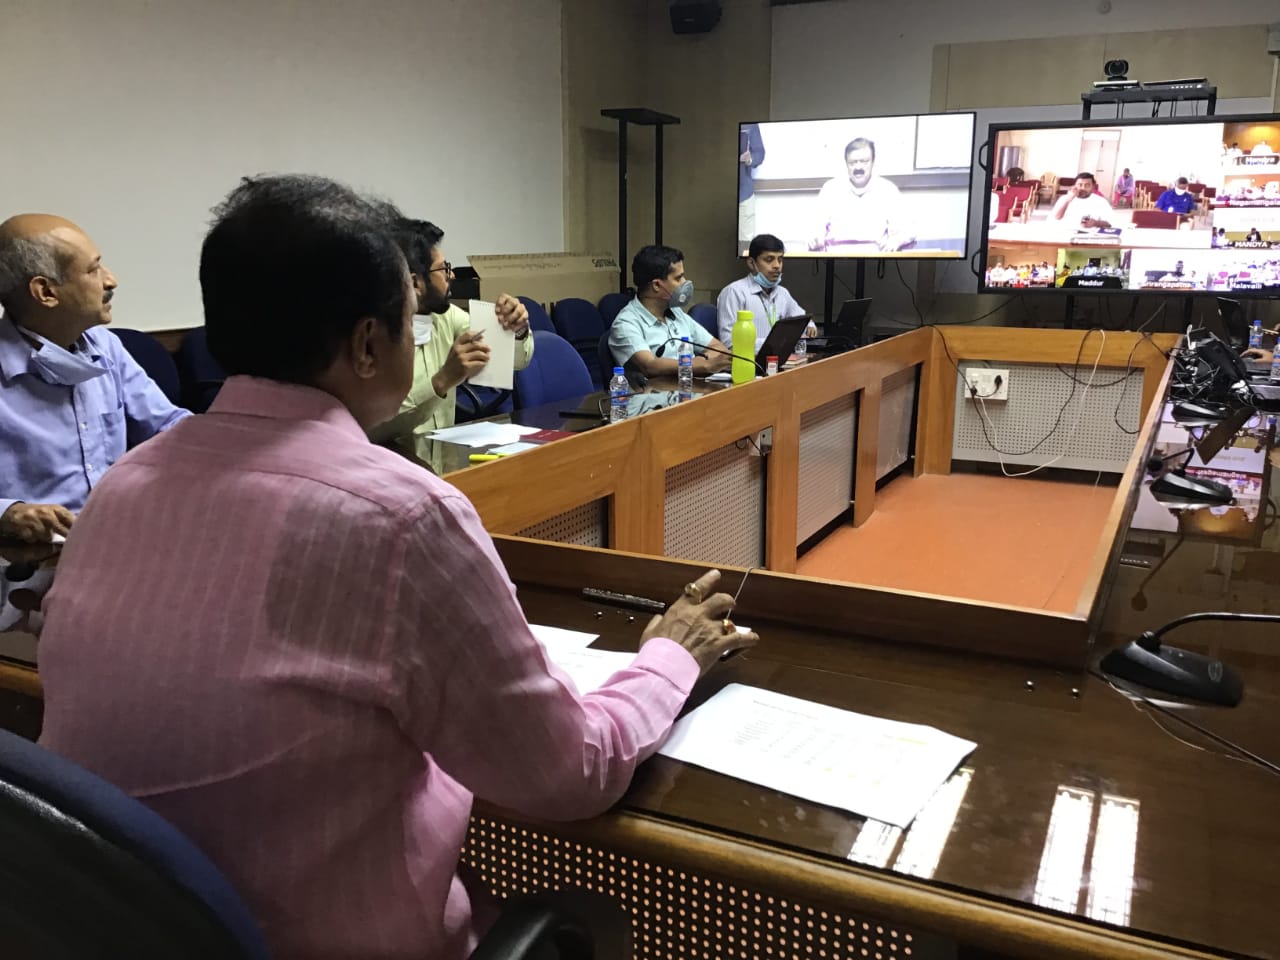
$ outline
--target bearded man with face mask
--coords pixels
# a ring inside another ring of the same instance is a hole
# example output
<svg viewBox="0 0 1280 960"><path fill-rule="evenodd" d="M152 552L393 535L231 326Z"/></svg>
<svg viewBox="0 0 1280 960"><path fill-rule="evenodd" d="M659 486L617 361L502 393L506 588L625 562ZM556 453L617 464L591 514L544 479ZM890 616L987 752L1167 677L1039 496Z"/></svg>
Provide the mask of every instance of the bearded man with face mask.
<svg viewBox="0 0 1280 960"><path fill-rule="evenodd" d="M49 214L22 214L0 224L0 376L0 537L40 544L67 533L97 481L127 449L172 426L190 413L173 405L115 337L100 327L110 323L116 280L93 241L75 223Z"/></svg>
<svg viewBox="0 0 1280 960"><path fill-rule="evenodd" d="M408 263L415 294L415 311L413 321L414 359L413 385L396 416L370 430L370 436L376 443L450 427L456 421L456 394L458 386L484 368L489 360L489 348L479 333L472 333L469 314L449 301L453 271L442 250L443 230L431 222L409 218L395 218L395 238ZM527 307L512 295L502 294L495 301L495 311L501 327L515 333L514 370L524 370L532 360L535 343L530 331Z"/></svg>
<svg viewBox="0 0 1280 960"><path fill-rule="evenodd" d="M1195 205L1195 199L1188 189L1189 183L1186 177L1179 177L1173 188L1163 192L1156 203L1157 210L1184 216L1192 213Z"/></svg>
<svg viewBox="0 0 1280 960"><path fill-rule="evenodd" d="M747 276L724 287L717 300L717 320L720 340L728 344L732 339L732 329L739 311L746 310L753 314L757 340L762 341L777 320L803 315L805 311L781 283L785 256L785 245L777 236L762 234L751 239L746 262ZM816 327L811 323L805 336L817 336Z"/></svg>
<svg viewBox="0 0 1280 960"><path fill-rule="evenodd" d="M725 344L712 336L685 311L693 296L693 283L685 277L684 253L672 247L651 245L643 248L633 258L632 273L637 296L618 313L610 329L608 341L615 363L650 377L677 375L677 342L687 336L696 350L693 366L695 376L704 377L728 368L731 362Z"/></svg>

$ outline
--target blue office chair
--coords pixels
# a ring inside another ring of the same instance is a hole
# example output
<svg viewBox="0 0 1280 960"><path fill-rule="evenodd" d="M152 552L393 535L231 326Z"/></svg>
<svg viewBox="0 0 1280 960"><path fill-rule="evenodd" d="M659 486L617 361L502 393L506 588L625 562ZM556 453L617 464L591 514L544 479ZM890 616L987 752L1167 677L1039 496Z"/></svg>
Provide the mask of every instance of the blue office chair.
<svg viewBox="0 0 1280 960"><path fill-rule="evenodd" d="M566 298L553 305L552 320L559 335L572 344L582 358L596 388L601 388L607 381L597 363L597 344L600 336L607 328L596 306L581 298Z"/></svg>
<svg viewBox="0 0 1280 960"><path fill-rule="evenodd" d="M455 396L455 423L463 423L512 412L513 408L512 390L475 386L464 382L458 386Z"/></svg>
<svg viewBox="0 0 1280 960"><path fill-rule="evenodd" d="M719 338L718 323L718 312L715 304L701 303L693 306L690 311L691 316L697 322L715 338Z"/></svg>
<svg viewBox="0 0 1280 960"><path fill-rule="evenodd" d="M633 299L633 295L629 293L614 292L605 295L598 301L597 306L606 328L611 325L619 312Z"/></svg>
<svg viewBox="0 0 1280 960"><path fill-rule="evenodd" d="M515 372L514 396L516 410L550 403L570 397L579 397L591 393L595 390L585 363L570 343L554 333L534 331L535 341L533 360L527 369Z"/></svg>
<svg viewBox="0 0 1280 960"><path fill-rule="evenodd" d="M530 298L520 295L517 299L527 308L530 328L536 331L555 333L555 327L542 304Z"/></svg>
<svg viewBox="0 0 1280 960"><path fill-rule="evenodd" d="M174 359L163 345L151 335L141 331L111 327L111 331L119 339L126 350L172 403L181 404L181 389L179 372Z"/></svg>
<svg viewBox="0 0 1280 960"><path fill-rule="evenodd" d="M194 412L202 413L206 411L216 396L226 378L226 374L208 350L205 328L191 329L183 338L175 355L182 386L183 406Z"/></svg>
<svg viewBox="0 0 1280 960"><path fill-rule="evenodd" d="M11 733L0 730L0 930L4 930L5 953L45 958L179 956L212 960L269 960L265 942L253 918L221 872L178 830L150 809L82 768Z"/></svg>
<svg viewBox="0 0 1280 960"><path fill-rule="evenodd" d="M607 329L601 336L597 343L597 360L603 375L603 388L607 390L613 375L613 368L618 365L609 346L609 333Z"/></svg>
<svg viewBox="0 0 1280 960"><path fill-rule="evenodd" d="M152 810L81 767L10 732L0 730L0 928L5 956L76 960L90 957L181 958L188 960L270 960L261 931L228 880L188 838ZM601 911L554 893L506 903L497 921L471 955L470 960L590 960L594 957L628 955L629 925L624 911Z"/></svg>

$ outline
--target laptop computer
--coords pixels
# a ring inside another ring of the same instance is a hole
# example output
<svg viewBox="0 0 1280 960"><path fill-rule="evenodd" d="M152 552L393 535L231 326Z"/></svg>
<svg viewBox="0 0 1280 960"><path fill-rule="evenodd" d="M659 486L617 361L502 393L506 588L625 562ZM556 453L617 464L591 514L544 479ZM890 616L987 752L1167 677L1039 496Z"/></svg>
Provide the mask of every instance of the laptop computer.
<svg viewBox="0 0 1280 960"><path fill-rule="evenodd" d="M797 343L803 335L811 320L811 315L801 315L796 317L781 318L775 322L766 337L755 358L761 371L767 369L767 358L771 356L777 357L780 365L785 364L790 357Z"/></svg>
<svg viewBox="0 0 1280 960"><path fill-rule="evenodd" d="M833 355L857 348L864 344L864 323L872 303L871 298L845 300L836 318L823 325L823 336L808 339L807 344L811 352L827 355Z"/></svg>

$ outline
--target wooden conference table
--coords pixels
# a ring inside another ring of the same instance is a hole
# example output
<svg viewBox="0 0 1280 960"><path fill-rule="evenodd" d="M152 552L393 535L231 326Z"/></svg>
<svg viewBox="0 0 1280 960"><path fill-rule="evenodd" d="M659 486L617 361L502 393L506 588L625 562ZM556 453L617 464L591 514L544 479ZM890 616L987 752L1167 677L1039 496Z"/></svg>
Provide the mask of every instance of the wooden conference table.
<svg viewBox="0 0 1280 960"><path fill-rule="evenodd" d="M660 757L646 762L623 800L607 815L585 823L552 825L478 804L465 858L500 896L572 884L608 893L634 913L638 956L1079 958L1280 957L1280 873L1273 865L1280 842L1280 778L1112 688L1090 671L1026 666L818 628L795 595L759 572L751 574L734 619L760 631L761 646L709 673L694 693L695 706L728 682L744 683L884 718L927 724L979 743L975 752L906 833L853 815ZM1264 611L1280 579L1280 546L1265 501L1250 521L1194 510L1172 511L1173 531L1128 529L1091 661L1138 633L1197 610ZM498 543L531 621L599 633L598 648L633 650L646 617L583 600L578 590L623 574L653 597L672 597L702 566L499 536ZM1178 713L1272 761L1280 760L1280 656L1274 624L1205 624L1180 628L1165 641L1222 657L1245 675L1246 700L1234 709L1193 705Z"/></svg>

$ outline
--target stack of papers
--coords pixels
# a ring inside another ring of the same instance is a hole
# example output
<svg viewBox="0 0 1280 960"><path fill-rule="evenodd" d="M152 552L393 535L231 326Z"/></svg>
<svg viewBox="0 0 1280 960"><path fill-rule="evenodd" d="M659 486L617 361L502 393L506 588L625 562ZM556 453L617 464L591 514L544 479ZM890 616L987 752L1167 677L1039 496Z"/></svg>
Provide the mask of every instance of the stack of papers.
<svg viewBox="0 0 1280 960"><path fill-rule="evenodd" d="M976 744L926 726L890 721L733 683L677 723L660 754L811 801L832 806L905 829Z"/></svg>

